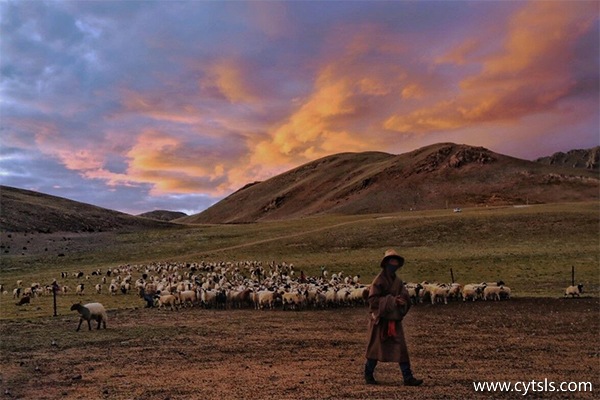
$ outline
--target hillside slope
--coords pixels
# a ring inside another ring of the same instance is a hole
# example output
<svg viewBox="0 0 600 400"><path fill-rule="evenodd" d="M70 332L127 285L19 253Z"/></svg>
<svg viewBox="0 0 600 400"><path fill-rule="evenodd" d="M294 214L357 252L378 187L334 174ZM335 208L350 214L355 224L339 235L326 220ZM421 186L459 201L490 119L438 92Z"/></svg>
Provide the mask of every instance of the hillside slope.
<svg viewBox="0 0 600 400"><path fill-rule="evenodd" d="M166 222L157 221L133 216L123 213L55 196L27 190L4 186L0 186L0 227L1 231L22 232L83 232L106 231L126 229L140 229L166 227L173 225Z"/></svg>
<svg viewBox="0 0 600 400"><path fill-rule="evenodd" d="M262 182L253 184L239 190L201 213L177 220L186 223L237 223L294 218L318 214L357 214L394 212L413 209L430 209L452 207L541 203L593 200L599 199L599 180L596 172L546 165L495 153L485 148L446 143L425 147L408 153L397 155L375 152L337 154L311 162Z"/></svg>

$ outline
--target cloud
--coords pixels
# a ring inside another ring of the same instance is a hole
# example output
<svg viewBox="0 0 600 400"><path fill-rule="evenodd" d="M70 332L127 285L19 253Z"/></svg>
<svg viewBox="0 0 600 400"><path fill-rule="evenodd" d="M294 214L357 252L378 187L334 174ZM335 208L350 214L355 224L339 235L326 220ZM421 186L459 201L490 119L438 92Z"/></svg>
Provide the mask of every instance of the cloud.
<svg viewBox="0 0 600 400"><path fill-rule="evenodd" d="M10 148L11 160L0 161L3 182L25 185L115 208L148 211L144 204L182 208L186 200L206 205L251 181L262 180L316 158L343 151L375 150L401 152L440 141L467 142L532 158L535 150L549 152L597 142L598 108L598 4L594 2L467 2L463 8L444 2L287 2L283 3L187 2L44 2L0 2L0 113L1 152Z"/></svg>
<svg viewBox="0 0 600 400"><path fill-rule="evenodd" d="M212 64L208 69L206 78L200 82L200 87L208 90L212 89L216 90L230 102L235 103L241 102L250 103L257 101L258 96L253 93L247 81L247 77L238 62L231 60L223 59Z"/></svg>
<svg viewBox="0 0 600 400"><path fill-rule="evenodd" d="M482 71L464 79L459 84L460 92L457 97L448 98L406 114L394 114L383 123L386 129L400 132L421 134L445 130L454 130L474 125L495 122L514 122L526 116L555 110L562 100L576 93L578 72L577 66L572 63L579 44L584 36L597 28L597 5L590 3L534 2L528 4L511 17L503 48L496 54L488 55L481 63ZM468 55L481 45L470 37L462 44L437 61L463 65L470 62L479 62ZM590 47L585 50L596 55L599 49ZM582 79L598 80L588 76Z"/></svg>

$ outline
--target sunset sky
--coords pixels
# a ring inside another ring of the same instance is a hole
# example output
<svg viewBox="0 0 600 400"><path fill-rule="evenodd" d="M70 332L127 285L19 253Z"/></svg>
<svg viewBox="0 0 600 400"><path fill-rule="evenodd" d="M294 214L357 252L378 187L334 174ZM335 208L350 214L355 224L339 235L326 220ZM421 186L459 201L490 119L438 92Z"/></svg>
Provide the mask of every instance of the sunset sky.
<svg viewBox="0 0 600 400"><path fill-rule="evenodd" d="M436 142L455 142L486 147L497 152L527 159L599 144L599 2L551 1L288 2L72 1L1 1L0 6L0 183L42 192L134 214L159 209L199 212L247 183L262 180L312 160L339 152L381 151L399 154Z"/></svg>

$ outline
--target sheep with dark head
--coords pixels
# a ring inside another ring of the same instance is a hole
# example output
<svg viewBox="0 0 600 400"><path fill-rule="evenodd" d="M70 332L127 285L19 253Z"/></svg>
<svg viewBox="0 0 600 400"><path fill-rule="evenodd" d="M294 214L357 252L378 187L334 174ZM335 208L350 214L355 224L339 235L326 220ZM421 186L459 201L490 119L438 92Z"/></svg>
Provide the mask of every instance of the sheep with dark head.
<svg viewBox="0 0 600 400"><path fill-rule="evenodd" d="M80 303L76 303L71 306L71 311L76 311L80 314L80 318L78 326L76 331L79 331L82 323L85 319L87 321L89 330L91 330L91 321L94 320L98 322L97 329L100 329L101 323L106 330L106 325L107 315L106 311L103 305L99 303L90 303L83 305Z"/></svg>

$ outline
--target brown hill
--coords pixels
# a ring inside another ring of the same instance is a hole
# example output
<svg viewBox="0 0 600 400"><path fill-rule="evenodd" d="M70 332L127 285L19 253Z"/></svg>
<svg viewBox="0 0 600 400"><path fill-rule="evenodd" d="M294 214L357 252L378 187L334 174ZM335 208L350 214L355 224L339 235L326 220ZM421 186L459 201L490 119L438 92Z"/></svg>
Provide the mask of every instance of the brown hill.
<svg viewBox="0 0 600 400"><path fill-rule="evenodd" d="M498 154L481 147L443 143L422 148L405 154L397 155L375 152L337 154L311 162L262 182L251 185L239 190L201 213L178 220L187 223L240 223L301 217L318 214L350 214L395 212L404 210L487 205L501 205L595 200L599 198L599 175L591 171L551 166Z"/></svg>
<svg viewBox="0 0 600 400"><path fill-rule="evenodd" d="M133 216L123 213L42 193L0 185L0 230L15 232L87 232L154 228L171 226L173 224Z"/></svg>
<svg viewBox="0 0 600 400"><path fill-rule="evenodd" d="M171 221L188 216L186 213L174 211L162 210L154 210L154 211L143 213L136 216L146 218L162 221Z"/></svg>
<svg viewBox="0 0 600 400"><path fill-rule="evenodd" d="M550 165L564 166L574 168L582 168L599 171L600 167L600 146L589 149L580 149L568 151L567 153L559 152L555 153L551 156L539 158L534 161Z"/></svg>

